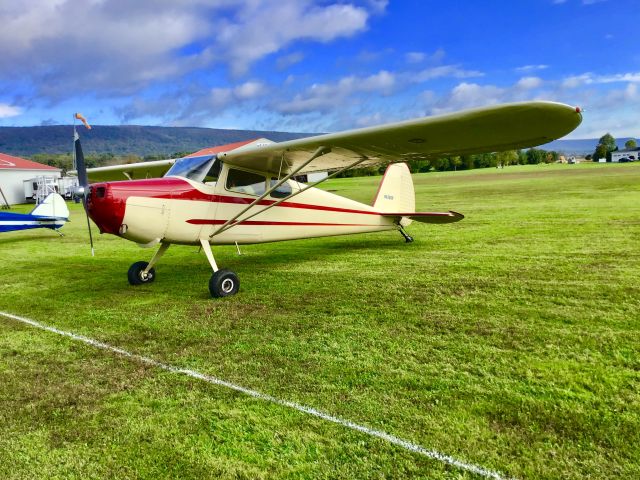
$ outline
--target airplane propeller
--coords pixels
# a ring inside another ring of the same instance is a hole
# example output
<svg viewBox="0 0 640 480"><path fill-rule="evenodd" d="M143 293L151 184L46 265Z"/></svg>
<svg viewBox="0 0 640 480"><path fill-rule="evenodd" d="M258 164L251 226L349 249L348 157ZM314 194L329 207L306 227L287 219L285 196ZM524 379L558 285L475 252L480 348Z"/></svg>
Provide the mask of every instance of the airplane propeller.
<svg viewBox="0 0 640 480"><path fill-rule="evenodd" d="M89 191L89 185L87 171L83 153L79 137L74 127L74 143L76 168L80 189L76 192L81 195L86 217L89 236L92 256L95 256L92 234L87 202Z"/></svg>

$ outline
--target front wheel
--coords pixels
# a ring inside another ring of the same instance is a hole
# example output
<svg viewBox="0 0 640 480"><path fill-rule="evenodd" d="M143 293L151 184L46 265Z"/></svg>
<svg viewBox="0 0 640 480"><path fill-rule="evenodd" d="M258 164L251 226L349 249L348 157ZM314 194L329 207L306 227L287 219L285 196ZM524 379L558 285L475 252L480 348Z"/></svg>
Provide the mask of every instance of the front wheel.
<svg viewBox="0 0 640 480"><path fill-rule="evenodd" d="M139 285L153 282L155 278L155 269L151 268L146 274L144 271L148 266L148 262L140 261L131 265L128 271L128 280L131 285Z"/></svg>
<svg viewBox="0 0 640 480"><path fill-rule="evenodd" d="M212 296L216 298L224 297L234 295L238 292L240 284L238 276L233 271L227 270L217 270L212 276L209 282L209 289Z"/></svg>

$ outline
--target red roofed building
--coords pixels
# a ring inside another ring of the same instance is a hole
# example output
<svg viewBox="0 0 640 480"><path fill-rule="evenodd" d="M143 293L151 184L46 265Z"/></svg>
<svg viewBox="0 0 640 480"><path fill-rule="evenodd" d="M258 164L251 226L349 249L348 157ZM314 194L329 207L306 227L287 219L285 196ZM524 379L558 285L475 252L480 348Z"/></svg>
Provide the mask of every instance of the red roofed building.
<svg viewBox="0 0 640 480"><path fill-rule="evenodd" d="M31 181L37 177L45 176L57 179L61 177L61 169L45 165L22 158L0 153L0 188L6 199L9 204L26 203L27 199L25 193L25 181ZM0 203L4 203L2 198L0 196Z"/></svg>

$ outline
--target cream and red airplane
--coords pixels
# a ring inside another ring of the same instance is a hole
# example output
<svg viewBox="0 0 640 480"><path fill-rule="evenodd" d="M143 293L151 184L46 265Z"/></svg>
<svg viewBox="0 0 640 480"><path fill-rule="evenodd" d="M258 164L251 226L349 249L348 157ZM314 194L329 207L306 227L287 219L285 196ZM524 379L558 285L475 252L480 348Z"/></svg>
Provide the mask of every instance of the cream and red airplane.
<svg viewBox="0 0 640 480"><path fill-rule="evenodd" d="M238 293L239 277L232 271L218 268L210 245L248 244L391 230L399 230L408 242L413 240L403 229L413 221L438 224L456 222L465 217L457 212L416 212L413 182L405 160L422 159L532 147L560 138L575 129L583 119L579 108L557 103L537 101L502 105L277 143L264 139L218 147L197 155L178 159L90 169L88 173L96 183L89 185L78 141L76 147L78 174L84 192L87 212L103 233L113 234L147 247L158 246L158 250L149 262L136 262L129 268L128 279L132 285L151 283L156 277L155 266L171 244L202 246L213 271L208 287L212 296L222 297ZM315 188L317 184L349 168L390 163L372 205L367 205ZM297 183L295 176L318 171L332 171L325 179L309 184ZM130 179L123 181L103 181L117 177ZM138 178L157 177L165 171L163 178Z"/></svg>

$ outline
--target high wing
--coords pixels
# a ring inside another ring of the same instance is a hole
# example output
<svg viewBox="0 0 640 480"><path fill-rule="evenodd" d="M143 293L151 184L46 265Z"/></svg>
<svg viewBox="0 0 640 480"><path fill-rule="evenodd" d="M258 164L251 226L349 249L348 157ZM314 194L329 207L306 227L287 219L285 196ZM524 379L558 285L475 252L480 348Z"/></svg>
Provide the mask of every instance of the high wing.
<svg viewBox="0 0 640 480"><path fill-rule="evenodd" d="M499 151L531 147L550 142L567 134L576 128L582 120L581 109L560 103L537 101L492 106L389 124L277 143L247 145L232 151L218 153L218 157L228 164L271 173L289 173L296 170L296 174L343 168L361 159L360 166L448 156ZM314 153L319 156L305 165Z"/></svg>
<svg viewBox="0 0 640 480"><path fill-rule="evenodd" d="M101 167L87 168L88 178L90 182L142 179L151 178L159 178L165 175L168 171L179 159L167 159L155 161L141 162ZM194 157L206 155L213 155L223 151L228 152L240 147L255 145L265 145L273 142L264 138L258 138L212 147L205 148L186 156L189 157ZM68 173L72 175L77 175L77 171L73 170Z"/></svg>
<svg viewBox="0 0 640 480"><path fill-rule="evenodd" d="M164 160L152 161L92 168L87 169L89 181L93 182L119 180L127 180L151 178L158 178L163 176L171 167L175 163L176 159L168 159ZM77 175L77 171L73 170L68 172L72 175Z"/></svg>

